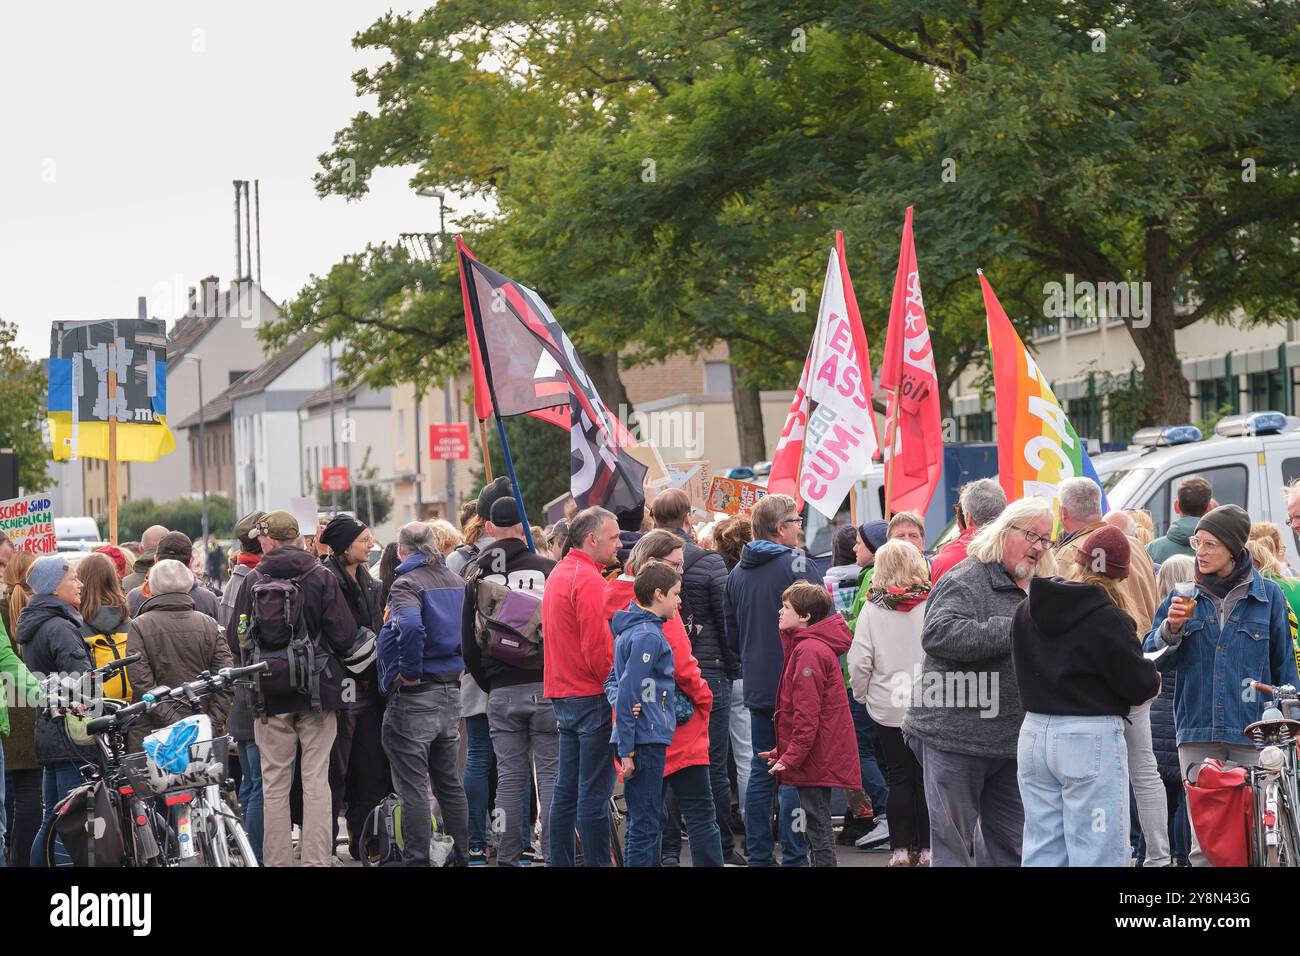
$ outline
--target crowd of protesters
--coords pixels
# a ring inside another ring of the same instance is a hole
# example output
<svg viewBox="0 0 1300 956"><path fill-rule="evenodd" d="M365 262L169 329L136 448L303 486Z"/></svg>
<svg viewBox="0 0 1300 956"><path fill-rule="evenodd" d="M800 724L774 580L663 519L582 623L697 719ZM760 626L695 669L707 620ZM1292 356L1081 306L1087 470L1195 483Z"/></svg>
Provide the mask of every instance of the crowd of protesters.
<svg viewBox="0 0 1300 956"><path fill-rule="evenodd" d="M103 692L124 699L250 659L249 623L275 587L301 595L301 621L320 658L312 688L272 693L242 684L203 700L205 713L236 742L242 822L264 865L335 866L340 845L357 860L367 816L393 792L402 806L403 862L429 866L434 828L451 838L451 863L464 866L680 866L835 866L837 846L886 846L889 867L1205 865L1182 782L1207 757L1253 765L1258 753L1244 733L1263 705L1238 693L1244 680L1297 685L1299 580L1291 574L1280 528L1213 501L1211 485L1197 476L1179 485L1175 520L1159 539L1144 511L1105 513L1099 485L1081 477L1061 482L1056 506L1036 496L1009 502L996 480L975 480L961 491L958 535L929 555L923 518L912 512L834 529L829 562L804 553L802 519L791 497L768 494L748 514L702 524L685 491L669 488L633 511L575 510L549 527L526 526L509 479L490 482L457 518L404 524L371 571L372 531L348 513L306 530L286 511L246 514L235 526L236 553L161 526L78 559L20 552L0 541L0 674L36 699L42 673L83 674L118 656L139 655ZM0 695L5 810L0 825L7 866L40 865L55 803L82 782L80 767L92 758L43 707L7 706ZM160 708L131 730L130 746L182 715ZM626 813L625 846L610 807L620 785ZM1291 528L1300 527L1300 487L1287 497Z"/></svg>

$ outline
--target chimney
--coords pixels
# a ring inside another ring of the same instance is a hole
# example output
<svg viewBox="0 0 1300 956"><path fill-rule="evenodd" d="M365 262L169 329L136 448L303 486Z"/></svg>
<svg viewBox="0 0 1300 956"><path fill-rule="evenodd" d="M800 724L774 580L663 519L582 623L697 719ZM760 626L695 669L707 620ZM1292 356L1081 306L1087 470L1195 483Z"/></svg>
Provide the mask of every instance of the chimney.
<svg viewBox="0 0 1300 956"><path fill-rule="evenodd" d="M202 296L203 316L208 317L217 315L217 303L219 284L219 278L214 275L202 279Z"/></svg>
<svg viewBox="0 0 1300 956"><path fill-rule="evenodd" d="M188 305L187 314L195 314L197 311L197 296L196 287L190 286L188 289Z"/></svg>

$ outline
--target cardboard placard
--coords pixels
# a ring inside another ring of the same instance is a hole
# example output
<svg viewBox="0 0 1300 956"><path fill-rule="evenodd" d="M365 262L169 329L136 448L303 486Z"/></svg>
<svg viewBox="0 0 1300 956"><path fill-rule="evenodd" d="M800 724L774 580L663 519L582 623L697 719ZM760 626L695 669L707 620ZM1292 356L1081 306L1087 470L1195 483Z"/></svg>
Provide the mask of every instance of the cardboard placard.
<svg viewBox="0 0 1300 956"><path fill-rule="evenodd" d="M719 477L714 477L709 486L707 505L708 511L725 513L731 515L748 513L758 501L768 493L765 487L753 483Z"/></svg>
<svg viewBox="0 0 1300 956"><path fill-rule="evenodd" d="M290 499L289 510L298 523L300 532L305 536L315 536L318 526L318 507L316 498L310 497L296 497Z"/></svg>
<svg viewBox="0 0 1300 956"><path fill-rule="evenodd" d="M7 535L16 550L24 550L39 554L54 554L57 549L57 541L53 522L52 503L48 494L39 494L0 501L0 531Z"/></svg>
<svg viewBox="0 0 1300 956"><path fill-rule="evenodd" d="M693 507L707 511L711 476L711 465L709 460L693 460L668 464L669 472L672 482L671 487L679 487L686 491Z"/></svg>

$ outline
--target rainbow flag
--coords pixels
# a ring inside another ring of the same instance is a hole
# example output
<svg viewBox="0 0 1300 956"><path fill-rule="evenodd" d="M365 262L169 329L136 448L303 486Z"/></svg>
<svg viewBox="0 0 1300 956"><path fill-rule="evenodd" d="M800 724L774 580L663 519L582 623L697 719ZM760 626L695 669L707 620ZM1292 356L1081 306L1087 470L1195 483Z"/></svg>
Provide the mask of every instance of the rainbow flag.
<svg viewBox="0 0 1300 956"><path fill-rule="evenodd" d="M1101 483L1083 445L1041 371L1017 334L981 270L979 274L986 310L988 339L992 356L998 441L999 480L1009 501L1035 495L1055 501L1059 481L1082 475Z"/></svg>

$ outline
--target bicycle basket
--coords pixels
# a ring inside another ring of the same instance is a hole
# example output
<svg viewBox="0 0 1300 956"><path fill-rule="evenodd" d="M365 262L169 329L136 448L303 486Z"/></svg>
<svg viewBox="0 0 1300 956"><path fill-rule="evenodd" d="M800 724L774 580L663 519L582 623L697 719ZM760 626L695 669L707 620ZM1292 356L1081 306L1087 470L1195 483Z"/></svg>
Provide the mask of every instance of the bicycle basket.
<svg viewBox="0 0 1300 956"><path fill-rule="evenodd" d="M206 740L195 741L189 745L190 760L185 770L179 773L170 773L159 768L147 754L142 752L126 756L122 762L122 768L136 795L143 798L157 796L174 791L222 784L228 778L231 738L227 735Z"/></svg>

